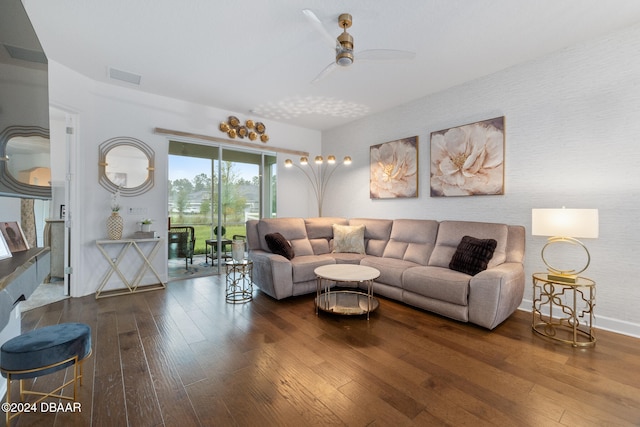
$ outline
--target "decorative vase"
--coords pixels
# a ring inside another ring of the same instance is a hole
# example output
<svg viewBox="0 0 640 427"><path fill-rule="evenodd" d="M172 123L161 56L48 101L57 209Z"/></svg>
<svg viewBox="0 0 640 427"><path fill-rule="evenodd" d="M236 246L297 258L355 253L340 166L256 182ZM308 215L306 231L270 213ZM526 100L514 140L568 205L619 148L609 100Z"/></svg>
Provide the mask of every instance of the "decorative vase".
<svg viewBox="0 0 640 427"><path fill-rule="evenodd" d="M111 216L107 217L107 231L109 239L114 240L119 240L122 238L123 228L123 219L118 212L112 212Z"/></svg>
<svg viewBox="0 0 640 427"><path fill-rule="evenodd" d="M144 232L150 232L151 230L151 224L147 224L143 223L142 225L141 223L141 231Z"/></svg>
<svg viewBox="0 0 640 427"><path fill-rule="evenodd" d="M233 240L232 243L232 256L234 261L239 262L243 261L244 260L245 250L245 242L242 240Z"/></svg>

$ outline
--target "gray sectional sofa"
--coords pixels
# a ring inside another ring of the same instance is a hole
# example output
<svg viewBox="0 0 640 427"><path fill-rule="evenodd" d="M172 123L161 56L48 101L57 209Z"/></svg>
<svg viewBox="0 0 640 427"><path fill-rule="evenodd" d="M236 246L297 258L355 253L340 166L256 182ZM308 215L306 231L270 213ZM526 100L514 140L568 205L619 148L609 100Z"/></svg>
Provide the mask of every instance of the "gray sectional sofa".
<svg viewBox="0 0 640 427"><path fill-rule="evenodd" d="M524 289L524 265L525 227L505 224L459 221L445 221L406 219L352 219L329 217L314 218L287 218L252 220L247 221L247 239L250 258L253 262L253 283L267 294L276 299L316 292L316 277L313 270L319 266L337 263L354 263L377 268L381 273L374 283L374 294L383 296L463 322L469 322L492 330L513 313L522 301ZM449 268L449 264L463 236L470 236L480 239L496 239L496 247L487 269L472 276ZM342 225L364 225L365 254L333 252L333 224ZM295 255L291 260L270 251L264 235L278 232L290 243Z"/></svg>

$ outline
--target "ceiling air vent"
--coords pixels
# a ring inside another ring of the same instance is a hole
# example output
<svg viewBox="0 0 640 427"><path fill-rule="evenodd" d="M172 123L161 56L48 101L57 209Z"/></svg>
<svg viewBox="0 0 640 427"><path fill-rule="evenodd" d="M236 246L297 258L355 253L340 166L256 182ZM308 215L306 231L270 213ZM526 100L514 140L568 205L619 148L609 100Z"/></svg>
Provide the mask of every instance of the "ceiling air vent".
<svg viewBox="0 0 640 427"><path fill-rule="evenodd" d="M141 77L140 75L135 74L113 68L108 68L108 74L110 79L117 80L136 85L140 85Z"/></svg>
<svg viewBox="0 0 640 427"><path fill-rule="evenodd" d="M4 46L9 54L11 58L24 61L38 63L46 64L48 63L46 55L41 51L36 51L4 44Z"/></svg>

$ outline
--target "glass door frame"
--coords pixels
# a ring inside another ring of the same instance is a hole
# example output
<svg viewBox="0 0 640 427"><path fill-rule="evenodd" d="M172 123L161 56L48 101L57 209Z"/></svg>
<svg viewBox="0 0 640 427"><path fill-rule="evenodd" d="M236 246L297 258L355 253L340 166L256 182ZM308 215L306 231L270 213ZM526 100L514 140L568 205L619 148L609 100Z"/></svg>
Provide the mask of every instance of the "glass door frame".
<svg viewBox="0 0 640 427"><path fill-rule="evenodd" d="M277 189L273 188L271 176L266 181L264 176L265 172L271 173L274 167L277 177L277 153L266 150L260 150L204 141L184 140L177 138L170 138L170 142L192 145L200 145L208 147L216 153L211 159L211 196L212 206L210 219L212 224L211 233L211 239L216 239L216 261L211 259L214 274L224 273L224 253L225 245L223 239L229 239L223 234L223 208L224 184L222 179L224 155L225 151L254 154L261 156L258 165L259 205L259 217L270 217L274 215L272 203L276 196ZM218 209L214 214L213 204L215 198ZM205 251L215 249L205 244ZM175 154L187 157L196 157L186 154ZM272 161L267 164L267 157L273 157ZM217 234L212 233L217 226ZM265 183L271 187L265 189ZM172 155L171 149L167 155Z"/></svg>

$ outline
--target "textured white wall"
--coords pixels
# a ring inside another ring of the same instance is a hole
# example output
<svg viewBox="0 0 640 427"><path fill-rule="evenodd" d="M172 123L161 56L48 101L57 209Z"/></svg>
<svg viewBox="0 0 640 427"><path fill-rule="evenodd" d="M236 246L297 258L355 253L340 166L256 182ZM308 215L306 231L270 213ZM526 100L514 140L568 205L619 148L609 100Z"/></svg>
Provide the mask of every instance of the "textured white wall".
<svg viewBox="0 0 640 427"><path fill-rule="evenodd" d="M323 154L348 151L353 156L354 164L336 172L325 203L325 216L454 219L502 222L527 226L526 269L527 277L537 271L545 271L539 254L546 238L530 236L531 209L553 207L598 208L600 216L600 238L584 240L592 254L591 267L583 274L597 281L596 325L640 337L640 265L638 258L640 251L640 144L640 25L607 36L436 94L322 134ZM429 191L430 132L502 115L506 116L505 195L449 198L430 198ZM403 200L369 200L369 146L413 135L419 135L419 198ZM528 280L522 309L531 309L531 288Z"/></svg>
<svg viewBox="0 0 640 427"><path fill-rule="evenodd" d="M138 229L137 222L146 217L154 219L154 229L166 237L167 199L167 181L168 137L154 132L156 127L218 137L224 136L217 128L231 113L248 119L245 115L149 94L128 88L98 83L50 60L50 102L78 115L77 138L77 161L74 165L72 197L78 201L75 206L67 206L67 212L72 218L72 266L74 270L71 290L72 296L81 296L93 293L104 276L107 266L94 241L106 238L106 219L110 214L110 193L98 184L98 146L106 140L120 135L141 139L155 151L155 186L145 194L135 197L123 197L121 214L125 221L124 237L128 236ZM277 147L320 152L321 133L317 131L265 121L271 140L263 148ZM309 204L304 183L298 176L279 172L278 214L289 216L306 216ZM157 255L154 266L161 276L167 277L166 246ZM128 208L146 208L148 213L142 215L128 215ZM158 281L149 273L144 283ZM114 274L111 287L119 287ZM121 265L125 271L130 271L125 260Z"/></svg>

